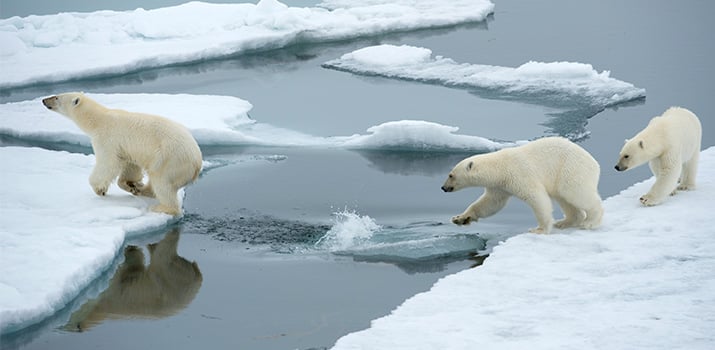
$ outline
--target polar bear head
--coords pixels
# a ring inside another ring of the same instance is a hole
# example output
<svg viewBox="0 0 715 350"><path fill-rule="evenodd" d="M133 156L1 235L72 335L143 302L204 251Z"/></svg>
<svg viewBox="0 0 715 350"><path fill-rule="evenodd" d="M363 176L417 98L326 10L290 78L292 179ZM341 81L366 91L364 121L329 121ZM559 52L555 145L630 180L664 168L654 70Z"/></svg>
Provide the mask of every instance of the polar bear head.
<svg viewBox="0 0 715 350"><path fill-rule="evenodd" d="M634 139L626 140L625 144L620 152L619 160L615 167L616 171L625 171L639 166L647 162L656 157L660 147L657 147L646 139L637 135Z"/></svg>
<svg viewBox="0 0 715 350"><path fill-rule="evenodd" d="M73 121L78 127L88 134L92 135L97 127L101 125L96 120L106 108L105 108L93 100L86 96L81 92L70 92L48 97L42 100L43 105L51 110L61 114Z"/></svg>
<svg viewBox="0 0 715 350"><path fill-rule="evenodd" d="M474 182L478 179L475 178L477 169L476 162L479 160L474 156L465 159L461 161L453 168L445 182L441 188L444 192L452 192L460 190L466 187L476 186L480 184Z"/></svg>
<svg viewBox="0 0 715 350"><path fill-rule="evenodd" d="M42 103L49 109L69 117L72 118L74 114L73 111L77 109L84 101L85 97L83 93L79 92L70 92L48 97L42 100Z"/></svg>

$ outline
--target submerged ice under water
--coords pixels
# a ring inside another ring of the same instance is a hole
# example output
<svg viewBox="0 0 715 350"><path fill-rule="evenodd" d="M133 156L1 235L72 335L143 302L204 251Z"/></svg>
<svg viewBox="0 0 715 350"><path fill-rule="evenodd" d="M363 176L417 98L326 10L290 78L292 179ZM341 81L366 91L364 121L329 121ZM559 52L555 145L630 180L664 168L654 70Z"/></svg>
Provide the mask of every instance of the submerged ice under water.
<svg viewBox="0 0 715 350"><path fill-rule="evenodd" d="M260 250L266 247L277 253L299 253L309 254L323 252L349 257L359 261L386 262L392 263L411 273L418 272L438 271L448 262L487 253L485 249L485 240L476 234L453 233L445 232L444 224L430 221L414 222L403 225L381 225L371 217L347 208L333 213L329 224L290 220L244 211L238 212L234 215L217 217L206 217L196 214L187 214L183 220L184 231L206 234L217 240L245 244Z"/></svg>

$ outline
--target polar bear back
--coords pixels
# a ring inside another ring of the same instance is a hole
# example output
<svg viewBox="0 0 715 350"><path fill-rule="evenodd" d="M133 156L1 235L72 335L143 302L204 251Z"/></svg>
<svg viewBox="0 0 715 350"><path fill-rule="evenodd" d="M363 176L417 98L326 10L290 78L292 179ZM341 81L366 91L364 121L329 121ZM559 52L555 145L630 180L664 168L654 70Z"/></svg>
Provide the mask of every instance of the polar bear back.
<svg viewBox="0 0 715 350"><path fill-rule="evenodd" d="M700 121L692 112L687 109L679 107L671 107L660 116L653 117L647 127L638 134L632 139L638 141L645 140L646 144L651 145L656 144L663 148L663 152L669 152L675 155L679 155L684 162L700 151L702 133Z"/></svg>
<svg viewBox="0 0 715 350"><path fill-rule="evenodd" d="M185 127L169 119L159 116L149 114L130 112L118 109L108 109L105 116L112 119L112 123L106 123L107 127L99 129L91 136L93 144L101 147L103 143L122 150L122 157L146 169L158 170L163 167L176 168L189 167L193 169L200 169L202 156L200 149L190 133ZM132 130L132 133L117 132L117 130ZM145 150L155 150L149 153Z"/></svg>
<svg viewBox="0 0 715 350"><path fill-rule="evenodd" d="M559 137L545 137L519 147L506 149L490 154L484 155L494 159L495 166L504 168L498 173L507 180L520 177L519 181L512 181L526 187L542 185L551 196L558 196L565 193L578 192L577 187L582 187L592 189L597 187L600 174L600 167L597 161L585 150L569 140ZM529 191L525 187L523 191Z"/></svg>

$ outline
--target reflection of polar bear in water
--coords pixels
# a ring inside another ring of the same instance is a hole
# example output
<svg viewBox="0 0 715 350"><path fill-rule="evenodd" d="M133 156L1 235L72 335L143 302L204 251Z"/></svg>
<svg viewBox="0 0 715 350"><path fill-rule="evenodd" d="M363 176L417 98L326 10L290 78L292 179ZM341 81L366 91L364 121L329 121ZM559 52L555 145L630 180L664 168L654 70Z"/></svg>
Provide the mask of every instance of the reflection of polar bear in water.
<svg viewBox="0 0 715 350"><path fill-rule="evenodd" d="M195 297L202 283L202 275L196 263L187 260L177 255L177 246L179 238L179 230L173 229L160 242L148 245L150 256L150 264L145 266L143 250L135 246L127 246L124 253L125 260L110 281L108 288L96 298L87 302L70 316L70 320L64 328L71 331L84 331L100 323L106 319L117 319L133 317L144 318L160 318L170 316L185 308Z"/></svg>

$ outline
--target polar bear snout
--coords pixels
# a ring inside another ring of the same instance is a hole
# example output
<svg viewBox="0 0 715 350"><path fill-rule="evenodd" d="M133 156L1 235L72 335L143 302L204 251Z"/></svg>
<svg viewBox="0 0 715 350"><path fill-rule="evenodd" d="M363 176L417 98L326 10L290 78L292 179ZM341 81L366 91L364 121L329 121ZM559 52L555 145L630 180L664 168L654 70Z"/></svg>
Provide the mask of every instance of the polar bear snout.
<svg viewBox="0 0 715 350"><path fill-rule="evenodd" d="M56 96L50 96L52 97L48 97L42 100L43 105L47 107L47 108L51 110L57 106L58 97Z"/></svg>
<svg viewBox="0 0 715 350"><path fill-rule="evenodd" d="M454 187L452 186L445 186L447 185L441 187L441 189L445 192L452 192L454 191Z"/></svg>
<svg viewBox="0 0 715 350"><path fill-rule="evenodd" d="M626 166L622 166L619 164L618 164L614 166L615 170L620 171L624 171L628 169L628 167Z"/></svg>

